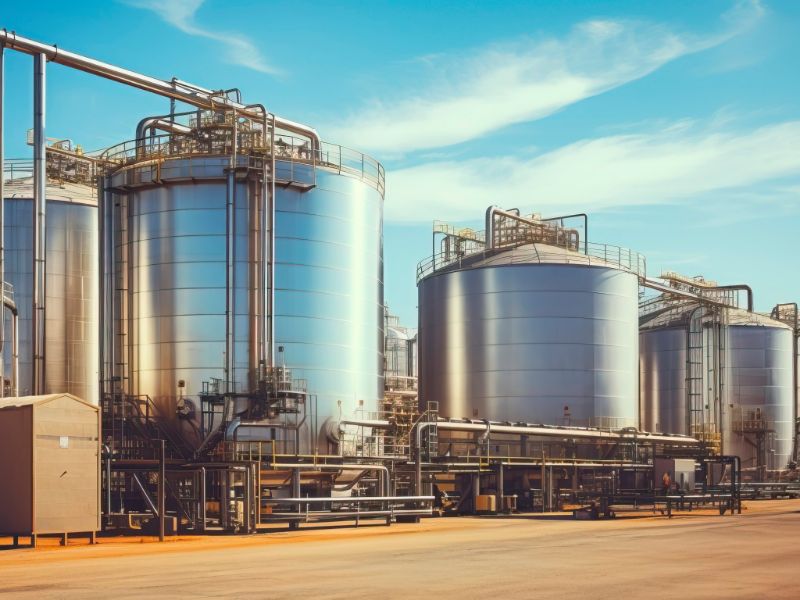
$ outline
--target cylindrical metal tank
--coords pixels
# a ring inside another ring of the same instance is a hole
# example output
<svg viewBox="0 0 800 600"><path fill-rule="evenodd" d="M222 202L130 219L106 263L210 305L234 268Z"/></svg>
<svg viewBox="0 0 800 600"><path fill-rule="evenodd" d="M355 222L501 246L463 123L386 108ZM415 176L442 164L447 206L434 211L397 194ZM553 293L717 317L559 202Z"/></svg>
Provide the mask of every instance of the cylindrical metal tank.
<svg viewBox="0 0 800 600"><path fill-rule="evenodd" d="M791 458L793 438L793 355L792 330L773 320L773 324L732 324L729 329L728 385L730 398L731 412L723 432L723 448L725 453L741 456L743 467L752 467L761 462L769 469L784 469ZM763 453L760 462L757 452Z"/></svg>
<svg viewBox="0 0 800 600"><path fill-rule="evenodd" d="M96 190L83 184L51 181L47 184L46 221L45 230L46 260L45 347L44 351L45 393L67 392L96 405L99 401L98 309L98 243ZM14 298L19 311L19 391L23 395L32 393L33 364L31 319L33 286L33 186L30 176L7 181L4 211L5 246L5 280L13 286ZM6 378L11 371L11 355L7 351L3 356Z"/></svg>
<svg viewBox="0 0 800 600"><path fill-rule="evenodd" d="M638 275L607 260L563 248L538 243L465 257L456 264L434 270L419 281L419 374L420 406L423 410L430 401L438 402L439 414L447 417L612 428L637 426L638 422L637 358L638 354Z"/></svg>
<svg viewBox="0 0 800 600"><path fill-rule="evenodd" d="M793 440L793 379L792 366L793 346L791 328L765 316L732 308L723 310L717 319L722 328L718 348L711 348L714 342L707 325L695 351L689 348L689 322L692 314L698 315L696 302L687 302L676 309L647 320L640 330L640 374L643 430L661 433L692 434L689 430L690 415L687 368L690 353L695 352L692 359L700 364L698 371L702 376L695 389L703 391L702 403L711 419L720 421L711 425L718 431L721 453L740 456L743 468L764 467L768 469L783 469L790 460ZM715 393L721 398L718 409L712 406ZM715 361L721 368L712 368Z"/></svg>
<svg viewBox="0 0 800 600"><path fill-rule="evenodd" d="M686 385L687 337L686 327L671 326L642 331L639 338L640 358L640 380L642 408L641 413L641 429L650 432L671 433L687 435L687 419L688 415Z"/></svg>
<svg viewBox="0 0 800 600"><path fill-rule="evenodd" d="M231 160L222 147L186 147L191 138L175 136L159 147L160 158L155 165L150 151L133 150L133 142L108 151L107 156L120 165L107 176L106 246L113 249L113 267L107 277L117 289L115 302L107 306L118 342L104 358L106 372L114 372L127 395L149 396L160 416L189 447L197 448L221 415L203 414L202 393L223 391L227 360L232 361L229 391L245 395L256 390L259 370L258 341L265 287L259 275L264 212L263 170L271 162L241 138L236 165L235 190L229 214L227 180ZM382 247L383 169L371 158L325 143L313 158L280 140L276 146L274 268L274 364L290 368L294 378L303 380L308 393L305 427L334 434L339 418L377 412L383 388L383 260ZM314 450L310 435L303 435L303 451ZM228 339L227 303L234 307ZM228 214L234 215L232 228L227 225Z"/></svg>

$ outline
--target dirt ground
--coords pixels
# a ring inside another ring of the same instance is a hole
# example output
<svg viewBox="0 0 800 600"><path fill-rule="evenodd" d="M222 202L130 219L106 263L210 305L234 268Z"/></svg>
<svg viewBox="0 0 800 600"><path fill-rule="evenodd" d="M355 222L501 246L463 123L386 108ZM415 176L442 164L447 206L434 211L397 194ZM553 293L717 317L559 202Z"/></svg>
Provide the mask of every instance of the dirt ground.
<svg viewBox="0 0 800 600"><path fill-rule="evenodd" d="M419 524L378 525L355 528L330 527L232 537L182 537L160 544L150 538L105 538L94 547L79 539L64 549L53 539L38 549L0 550L0 595L4 598L123 598L198 597L321 598L523 598L799 598L800 589L800 501L750 502L742 515L720 516L710 511L685 514L670 519L645 513L603 521L576 521L560 515L517 515L510 517L428 519Z"/></svg>

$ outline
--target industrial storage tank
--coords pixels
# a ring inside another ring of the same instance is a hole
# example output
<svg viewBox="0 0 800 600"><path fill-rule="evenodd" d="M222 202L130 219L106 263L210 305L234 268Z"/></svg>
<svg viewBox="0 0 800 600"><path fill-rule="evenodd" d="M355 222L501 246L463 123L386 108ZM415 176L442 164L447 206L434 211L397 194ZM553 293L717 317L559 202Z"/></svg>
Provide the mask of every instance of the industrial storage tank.
<svg viewBox="0 0 800 600"><path fill-rule="evenodd" d="M105 307L114 325L107 338L103 361L107 380L119 381L127 396L147 396L159 415L188 448L203 448L217 428L244 414L272 367L282 368L283 385L306 390L301 451L321 450L338 432L339 419L377 412L383 389L383 275L382 230L384 171L378 162L357 152L310 138L297 137L231 113L202 111L178 116L167 122L154 118L140 123L136 140L109 149L104 156L111 164L106 180L103 241L112 258L105 277L107 289L115 288L115 300ZM206 401L221 394L237 400L231 413L223 414ZM311 432L321 431L322 448ZM275 285L269 285L271 269Z"/></svg>
<svg viewBox="0 0 800 600"><path fill-rule="evenodd" d="M38 386L34 381L34 351L32 326L34 267L34 211L32 161L5 161L6 173L4 211L5 258L4 262L5 282L13 287L13 297L19 313L18 333L19 337L18 386L20 395L60 393L69 393L93 404L99 403L99 328L97 199L94 184L94 164L92 160L70 150L67 142L60 142L57 146L48 148L46 166L47 177L44 239L45 251L44 347L39 351L43 373ZM13 370L11 352L3 352L3 371L7 380Z"/></svg>
<svg viewBox="0 0 800 600"><path fill-rule="evenodd" d="M644 312L641 322L640 341L640 373L642 408L642 428L648 431L691 435L702 438L723 454L740 456L743 469L750 471L761 469L776 470L785 468L791 458L793 439L794 384L793 375L793 331L788 325L772 318L732 306L702 305L693 300L661 299L661 308ZM696 286L694 290L719 302L720 298L714 296L714 286Z"/></svg>
<svg viewBox="0 0 800 600"><path fill-rule="evenodd" d="M441 230L443 252L419 265L418 274L419 304L419 370L420 410L425 410L429 402L438 402L439 415L447 417L609 428L635 427L638 423L637 357L638 353L638 275L644 275L644 260L637 254L624 249L581 241L576 231L536 217L521 217L517 211L487 210L485 235L470 231Z"/></svg>

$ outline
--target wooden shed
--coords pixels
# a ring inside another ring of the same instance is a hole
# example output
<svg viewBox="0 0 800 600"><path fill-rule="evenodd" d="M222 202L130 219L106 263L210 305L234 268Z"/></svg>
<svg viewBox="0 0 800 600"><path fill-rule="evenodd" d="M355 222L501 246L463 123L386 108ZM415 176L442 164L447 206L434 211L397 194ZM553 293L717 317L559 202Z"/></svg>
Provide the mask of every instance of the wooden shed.
<svg viewBox="0 0 800 600"><path fill-rule="evenodd" d="M92 539L100 527L100 429L99 408L74 396L63 394L0 399L0 535L29 536L34 546L38 535L61 535L65 544L70 533L89 533Z"/></svg>

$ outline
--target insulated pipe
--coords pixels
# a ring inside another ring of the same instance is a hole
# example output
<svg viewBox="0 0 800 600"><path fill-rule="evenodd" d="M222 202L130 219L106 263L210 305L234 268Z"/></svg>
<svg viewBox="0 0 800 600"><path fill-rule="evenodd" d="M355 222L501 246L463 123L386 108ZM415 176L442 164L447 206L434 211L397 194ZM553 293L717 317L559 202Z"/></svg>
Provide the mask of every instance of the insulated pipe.
<svg viewBox="0 0 800 600"><path fill-rule="evenodd" d="M50 61L153 93L184 102L201 108L210 109L222 107L234 109L243 116L259 119L260 115L255 111L216 93L178 80L166 81L145 75L61 49L56 46L44 44L31 39L19 36L14 32L0 29L0 44L14 50L33 55L42 54ZM320 146L320 138L316 130L308 126L285 119L276 116L275 125L284 131L310 137L312 153L316 153Z"/></svg>
<svg viewBox="0 0 800 600"><path fill-rule="evenodd" d="M491 426L491 433L522 435L544 437L599 439L604 439L626 441L644 441L670 443L697 444L699 440L686 436L677 436L654 434L645 432L621 431L617 432L574 428L565 428L530 425L505 425L494 423ZM421 423L420 425L435 425L441 430L471 432L485 432L487 428L486 423L469 421L459 422L444 421L436 423Z"/></svg>
<svg viewBox="0 0 800 600"><path fill-rule="evenodd" d="M242 105L222 96L217 96L212 92L177 81L175 83L158 79L61 49L56 46L44 44L3 29L0 33L0 43L13 50L33 55L43 55L49 61L108 79L202 108L209 109L223 107L235 109L241 114L253 118L258 118L258 114L248 110Z"/></svg>
<svg viewBox="0 0 800 600"><path fill-rule="evenodd" d="M47 56L43 53L34 54L34 82L33 141L34 145L33 190L34 207L33 214L33 284L31 325L32 329L32 355L33 363L31 389L33 395L43 394L45 390L45 315L46 293L46 242L45 233L46 211L46 139L45 135L46 75Z"/></svg>

